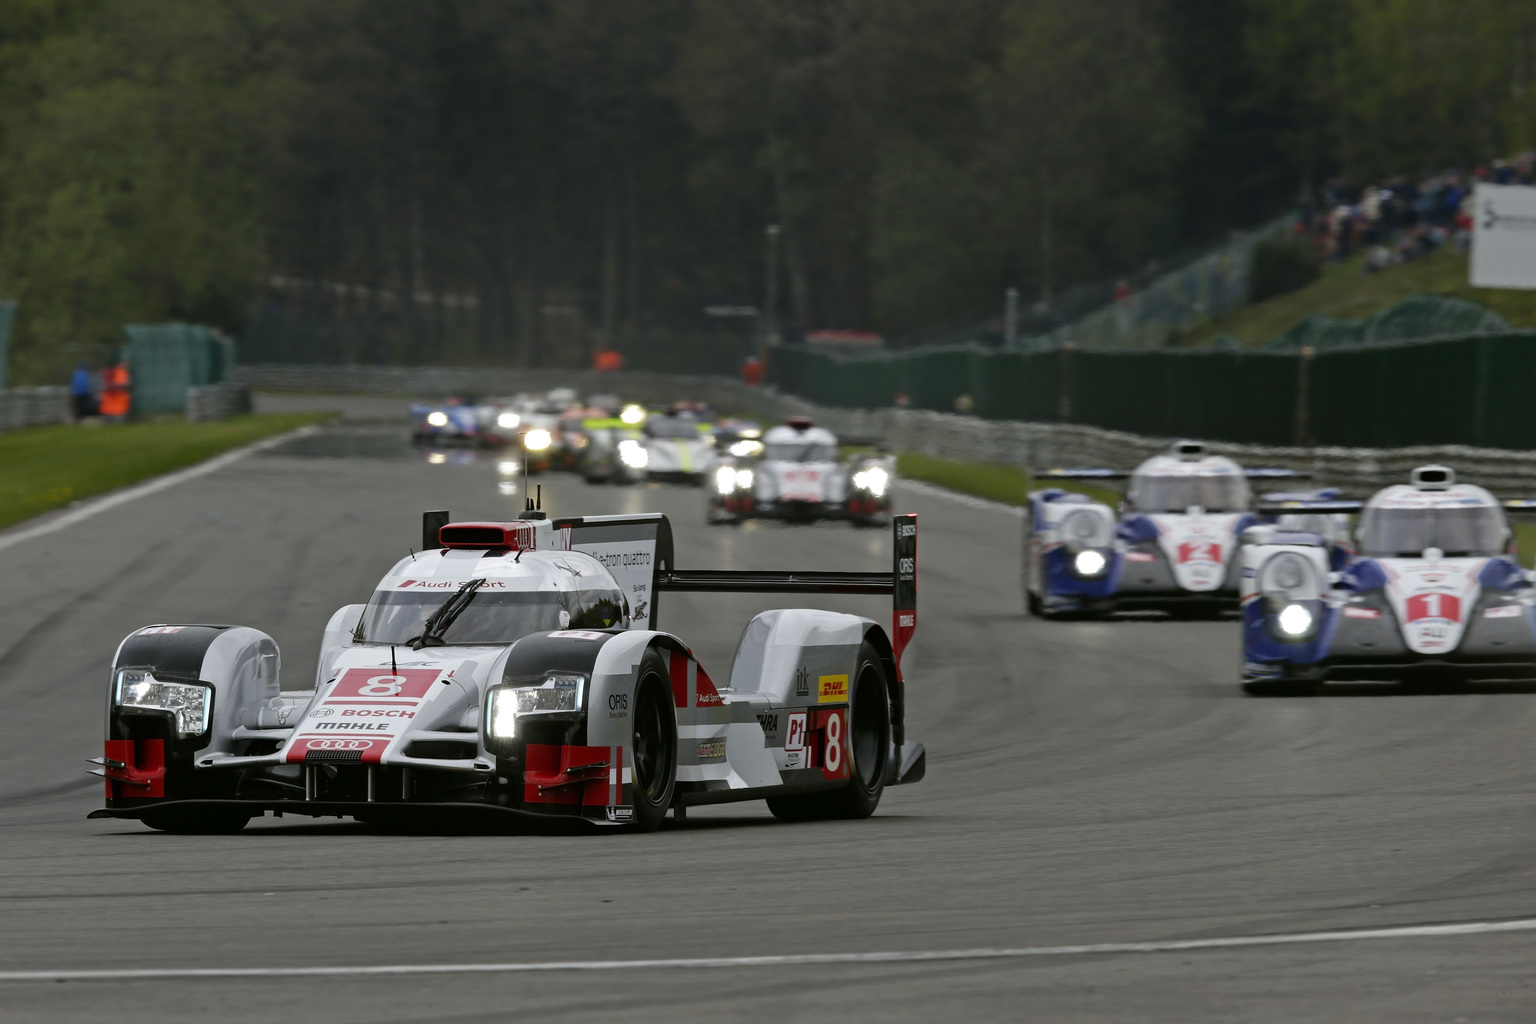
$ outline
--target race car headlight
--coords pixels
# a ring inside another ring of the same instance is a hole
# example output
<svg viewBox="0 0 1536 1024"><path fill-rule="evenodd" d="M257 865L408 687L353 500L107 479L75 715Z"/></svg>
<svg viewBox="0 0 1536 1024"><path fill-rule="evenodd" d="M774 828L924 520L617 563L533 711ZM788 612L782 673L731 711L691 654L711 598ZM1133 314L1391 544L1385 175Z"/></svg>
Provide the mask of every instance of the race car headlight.
<svg viewBox="0 0 1536 1024"><path fill-rule="evenodd" d="M503 476L514 476L521 472L521 467L518 462L510 460L502 460L497 463L497 469L499 474Z"/></svg>
<svg viewBox="0 0 1536 1024"><path fill-rule="evenodd" d="M1294 551L1282 551L1268 559L1259 570L1258 588L1268 602L1272 612L1278 613L1287 605L1318 599L1321 595L1321 582L1318 569L1304 556Z"/></svg>
<svg viewBox="0 0 1536 1024"><path fill-rule="evenodd" d="M521 420L518 414L510 412L503 412L497 416L497 426L504 429L512 429L520 425Z"/></svg>
<svg viewBox="0 0 1536 1024"><path fill-rule="evenodd" d="M626 439L618 444L618 452L620 460L628 467L637 469L644 468L648 465L649 458L647 450L638 442L632 439Z"/></svg>
<svg viewBox="0 0 1536 1024"><path fill-rule="evenodd" d="M745 439L736 442L730 446L729 453L734 456L743 458L752 456L762 451L763 445L760 441Z"/></svg>
<svg viewBox="0 0 1536 1024"><path fill-rule="evenodd" d="M1277 615L1275 621L1280 633L1287 637L1298 638L1306 636L1312 629L1315 619L1313 612L1305 605L1298 603L1291 603L1284 606Z"/></svg>
<svg viewBox="0 0 1536 1024"><path fill-rule="evenodd" d="M534 429L527 432L524 437L524 448L529 451L545 451L552 445L552 436L548 430L540 429Z"/></svg>
<svg viewBox="0 0 1536 1024"><path fill-rule="evenodd" d="M727 495L733 493L737 485L737 472L734 467L722 466L716 472L716 483L718 492L723 495Z"/></svg>
<svg viewBox="0 0 1536 1024"><path fill-rule="evenodd" d="M623 407L620 414L620 420L627 425L636 425L643 422L646 418L646 414L644 408L635 404L630 404Z"/></svg>
<svg viewBox="0 0 1536 1024"><path fill-rule="evenodd" d="M888 485L889 475L883 468L876 466L871 466L854 474L852 481L856 489L865 490L877 497L883 496Z"/></svg>
<svg viewBox="0 0 1536 1024"><path fill-rule="evenodd" d="M1102 573L1108 564L1108 560L1100 551L1092 549L1085 549L1077 553L1073 560L1073 568L1078 575L1086 577L1097 576Z"/></svg>
<svg viewBox="0 0 1536 1024"><path fill-rule="evenodd" d="M441 411L433 411L425 418L428 425L435 427L443 427L448 425L449 419L447 415Z"/></svg>
<svg viewBox="0 0 1536 1024"><path fill-rule="evenodd" d="M752 469L739 469L735 471L735 484L738 489L746 490L750 490L754 481L754 475Z"/></svg>
<svg viewBox="0 0 1536 1024"><path fill-rule="evenodd" d="M492 740L507 741L516 737L518 719L523 716L556 713L572 713L581 711L586 676L580 673L550 672L540 684L509 687L503 686L491 690L487 699L486 726L487 737Z"/></svg>
<svg viewBox="0 0 1536 1024"><path fill-rule="evenodd" d="M148 670L124 669L117 673L115 701L118 706L172 712L175 718L178 736L184 738L202 734L206 730L212 690L206 686L158 681Z"/></svg>

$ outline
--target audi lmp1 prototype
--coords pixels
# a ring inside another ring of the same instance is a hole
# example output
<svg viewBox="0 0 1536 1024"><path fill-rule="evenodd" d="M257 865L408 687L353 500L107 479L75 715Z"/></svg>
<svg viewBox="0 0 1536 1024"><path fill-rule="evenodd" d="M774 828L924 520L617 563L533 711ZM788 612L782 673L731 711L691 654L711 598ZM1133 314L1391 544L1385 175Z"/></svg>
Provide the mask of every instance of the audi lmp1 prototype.
<svg viewBox="0 0 1536 1024"><path fill-rule="evenodd" d="M366 604L341 607L325 627L313 690L281 691L278 645L258 629L222 625L162 624L140 628L122 641L113 660L108 692L105 753L95 771L106 779L106 806L91 817L139 818L152 828L184 832L234 832L262 814L335 815L383 823L477 814L516 818L557 818L654 830L670 807L765 798L778 818L863 817L873 812L886 785L917 782L926 772L923 747L906 739L902 655L916 625L916 516L896 516L893 572L750 572L675 570L670 525L662 514L548 520L528 511L520 521L450 523L446 512L425 515L424 550L393 565ZM668 591L892 594L893 630L856 615L800 608L765 611L746 623L726 685L718 687L681 637L657 628L658 598Z"/></svg>
<svg viewBox="0 0 1536 1024"><path fill-rule="evenodd" d="M1536 601L1529 576L1518 563L1504 509L1531 510L1536 501L1499 502L1481 487L1457 483L1451 468L1426 465L1413 471L1410 484L1388 487L1367 501L1288 501L1261 508L1278 513L1340 514L1360 511L1354 553L1339 572L1332 572L1323 536L1266 525L1247 530L1242 560L1243 682L1250 692L1297 690L1328 680L1398 680L1424 678L1523 680L1536 678Z"/></svg>
<svg viewBox="0 0 1536 1024"><path fill-rule="evenodd" d="M709 521L728 524L751 518L802 520L837 518L866 524L879 521L891 508L891 486L895 476L895 458L888 455L854 454L845 462L840 459L838 438L829 430L815 426L810 419L792 418L784 425L771 428L759 443L752 439L734 445L719 462L709 503Z"/></svg>
<svg viewBox="0 0 1536 1024"><path fill-rule="evenodd" d="M1198 441L1176 443L1169 454L1151 457L1130 473L1107 469L1065 469L1037 473L1036 479L1111 481L1130 478L1119 512L1084 495L1052 487L1029 494L1025 534L1024 590L1029 613L1046 617L1065 612L1105 613L1128 608L1159 608L1175 613L1207 614L1239 604L1238 563L1234 557L1242 530L1256 522L1249 480L1299 476L1287 469L1244 469L1225 457L1210 455Z"/></svg>

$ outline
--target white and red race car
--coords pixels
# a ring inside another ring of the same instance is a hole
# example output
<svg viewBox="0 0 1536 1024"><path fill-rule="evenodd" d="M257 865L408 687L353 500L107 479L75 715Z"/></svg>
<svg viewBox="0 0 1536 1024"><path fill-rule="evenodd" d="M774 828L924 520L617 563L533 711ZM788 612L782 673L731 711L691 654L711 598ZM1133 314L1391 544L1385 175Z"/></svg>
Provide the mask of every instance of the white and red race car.
<svg viewBox="0 0 1536 1024"><path fill-rule="evenodd" d="M1414 470L1410 484L1388 487L1367 501L1282 501L1260 508L1281 516L1361 513L1354 538L1356 551L1339 570L1332 564L1324 536L1279 525L1249 528L1242 558L1243 684L1252 692L1297 690L1330 680L1526 680L1536 678L1536 592L1517 558L1505 510L1529 512L1536 501L1499 501L1481 487L1457 483L1451 468L1427 465Z"/></svg>
<svg viewBox="0 0 1536 1024"><path fill-rule="evenodd" d="M105 778L106 806L91 817L135 818L156 829L186 832L234 832L265 812L395 822L465 817L556 818L649 830L694 804L763 799L779 818L862 817L874 812L886 785L916 782L926 771L923 747L905 738L905 691L900 659L916 623L916 516L896 516L892 572L689 571L675 568L670 524L661 514L546 520L536 511L515 522L450 523L446 512L426 514L423 550L386 571L367 603L341 607L326 624L313 688L298 693L280 688L278 644L256 628L162 623L137 630L120 643L108 682L105 751L95 771ZM892 594L892 627L855 615L797 607L762 612L747 622L725 685L717 685L681 637L657 628L657 598L667 591Z"/></svg>
<svg viewBox="0 0 1536 1024"><path fill-rule="evenodd" d="M1152 457L1130 472L1110 469L1059 469L1036 473L1036 480L1129 481L1119 510L1085 495L1054 488L1033 491L1028 497L1025 536L1024 591L1031 614L1102 613L1131 608L1155 608L1172 612L1204 614L1237 606L1239 583L1236 553L1242 531L1257 522L1249 479L1281 479L1302 475L1286 469L1244 469L1228 458L1209 454L1200 442L1180 441L1167 454Z"/></svg>
<svg viewBox="0 0 1536 1024"><path fill-rule="evenodd" d="M759 443L755 439L739 442L721 455L709 501L709 520L714 523L733 523L752 518L772 518L788 520L847 519L859 524L877 523L889 512L896 467L895 458L887 454L855 453L843 460L836 435L806 418L797 417L769 430Z"/></svg>

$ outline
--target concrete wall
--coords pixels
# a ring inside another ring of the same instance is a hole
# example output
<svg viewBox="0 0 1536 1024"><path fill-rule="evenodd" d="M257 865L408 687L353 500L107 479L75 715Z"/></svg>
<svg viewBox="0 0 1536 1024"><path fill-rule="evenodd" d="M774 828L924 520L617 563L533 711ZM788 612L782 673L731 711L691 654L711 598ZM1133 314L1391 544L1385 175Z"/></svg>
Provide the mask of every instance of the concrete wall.
<svg viewBox="0 0 1536 1024"><path fill-rule="evenodd" d="M61 386L29 387L0 390L0 431L35 426L70 422L72 413L68 388Z"/></svg>
<svg viewBox="0 0 1536 1024"><path fill-rule="evenodd" d="M223 383L204 386L195 386L188 388L187 407L187 421L192 422L216 421L252 412L253 407L251 389L243 384Z"/></svg>
<svg viewBox="0 0 1536 1024"><path fill-rule="evenodd" d="M821 408L770 388L752 389L730 378L678 376L629 371L605 374L575 371L448 368L288 366L262 365L237 368L234 379L260 391L394 392L425 397L457 393L492 395L569 386L583 393L615 393L637 402L660 403L684 399L707 401L723 410L775 421L790 415L807 415L845 437L878 439L893 451L916 452L955 461L992 463L1034 469L1071 466L1130 467L1149 455L1165 450L1173 439L1142 436L1072 424L988 420L945 413L897 409L863 410ZM1211 442L1210 448L1245 465L1286 467L1313 472L1316 487L1329 483L1362 495L1390 483L1405 482L1412 467L1435 461L1455 467L1462 479L1481 484L1508 496L1536 496L1536 452L1442 446L1389 449L1304 448L1268 447Z"/></svg>

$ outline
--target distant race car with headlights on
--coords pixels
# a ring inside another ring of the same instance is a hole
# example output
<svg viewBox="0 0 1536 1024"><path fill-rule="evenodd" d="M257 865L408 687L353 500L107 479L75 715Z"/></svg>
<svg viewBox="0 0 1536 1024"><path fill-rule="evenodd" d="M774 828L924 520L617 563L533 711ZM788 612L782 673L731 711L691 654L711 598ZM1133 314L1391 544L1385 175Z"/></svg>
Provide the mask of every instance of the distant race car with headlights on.
<svg viewBox="0 0 1536 1024"><path fill-rule="evenodd" d="M1354 537L1355 551L1340 568L1331 564L1326 539L1317 534L1270 525L1248 529L1242 556L1243 656L1241 681L1251 693L1297 691L1331 680L1528 680L1536 678L1536 592L1518 560L1505 510L1532 511L1536 501L1499 501L1481 487L1457 483L1452 469L1426 465L1413 471L1410 484L1387 487L1367 501L1281 501L1260 508L1281 515L1334 515L1360 512Z"/></svg>
<svg viewBox="0 0 1536 1024"><path fill-rule="evenodd" d="M751 518L775 518L791 520L846 519L862 524L877 522L891 508L891 488L895 478L895 457L883 454L857 453L841 459L838 438L829 430L815 426L808 418L792 418L784 425L771 428L758 444L753 438L736 442L721 456L709 497L709 520L715 523L729 523Z"/></svg>
<svg viewBox="0 0 1536 1024"><path fill-rule="evenodd" d="M1207 614L1237 606L1239 586L1236 552L1241 531L1256 522L1249 478L1274 479L1304 475L1285 469L1243 469L1227 458L1212 455L1198 442L1180 441L1165 455L1154 456L1130 472L1108 469L1063 469L1037 473L1034 478L1091 481L1130 479L1119 511L1085 495L1050 487L1028 495L1023 583L1029 613L1044 616L1066 613L1104 613L1133 608L1157 608L1177 614Z"/></svg>
<svg viewBox="0 0 1536 1024"><path fill-rule="evenodd" d="M716 455L711 425L692 408L674 408L663 413L650 413L643 424L641 443L645 454L642 466L632 467L643 469L650 480L675 480L702 486L715 467Z"/></svg>
<svg viewBox="0 0 1536 1024"><path fill-rule="evenodd" d="M476 444L495 444L500 439L487 429L491 419L491 408L480 404L455 398L450 398L440 403L413 403L410 408L413 440L417 442Z"/></svg>
<svg viewBox="0 0 1536 1024"><path fill-rule="evenodd" d="M886 786L919 781L926 771L923 747L906 739L902 654L916 626L916 516L895 516L892 572L745 572L675 569L670 522L660 514L546 520L530 510L519 521L450 523L447 512L425 514L423 549L388 569L367 603L343 606L326 623L313 687L298 693L280 688L278 645L258 629L228 625L156 624L134 631L117 646L108 683L105 750L94 771L105 778L106 805L90 817L136 818L153 828L175 832L231 832L263 814L354 817L365 822L417 825L473 818L556 818L648 830L698 804L763 799L778 818L861 818L873 812ZM658 598L668 592L892 594L892 629L860 616L802 607L764 611L746 623L726 685L718 688L683 638L658 628Z"/></svg>

